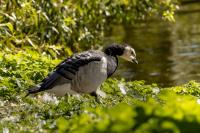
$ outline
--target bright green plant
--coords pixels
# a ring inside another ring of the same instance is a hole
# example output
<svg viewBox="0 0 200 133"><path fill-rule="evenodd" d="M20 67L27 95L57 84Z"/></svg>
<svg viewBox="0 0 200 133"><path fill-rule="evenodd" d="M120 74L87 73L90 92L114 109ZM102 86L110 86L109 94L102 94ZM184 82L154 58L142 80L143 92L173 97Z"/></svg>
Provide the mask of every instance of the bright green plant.
<svg viewBox="0 0 200 133"><path fill-rule="evenodd" d="M24 49L28 47L32 49L36 50L40 52L45 51L50 54L54 57L65 54L70 55L72 50L79 50L79 48L83 49L91 47L91 46L101 44L103 35L104 37L104 31L108 29L112 24L120 24L125 23L134 24L136 20L141 20L145 19L149 16L158 16L170 21L174 21L173 15L176 8L175 0L158 1L154 0L153 1L147 0L88 0L90 1L82 0L77 1L69 0L65 1L55 0L46 1L44 0L1 0L0 19L0 46L2 49L7 48L14 50L15 47Z"/></svg>
<svg viewBox="0 0 200 133"><path fill-rule="evenodd" d="M95 98L88 95L83 95L78 98L73 96L68 96L61 98L57 98L54 96L48 96L42 93L37 96L31 97L25 97L25 89L41 81L55 66L55 65L61 61L53 59L47 55L41 55L36 52L26 51L15 53L0 53L0 71L1 75L0 88L0 131L5 130L3 131L9 130L11 132L58 132L62 133L67 132L100 132L134 132L172 132L178 133L187 132L199 132L200 120L199 114L200 108L200 102L199 97L200 91L200 84L194 81L192 81L184 85L168 88L161 88L155 84L151 85L146 85L144 81L132 81L128 82L124 80L109 79L102 85L101 89L106 92L107 96L106 98L100 98L99 102L95 101Z"/></svg>

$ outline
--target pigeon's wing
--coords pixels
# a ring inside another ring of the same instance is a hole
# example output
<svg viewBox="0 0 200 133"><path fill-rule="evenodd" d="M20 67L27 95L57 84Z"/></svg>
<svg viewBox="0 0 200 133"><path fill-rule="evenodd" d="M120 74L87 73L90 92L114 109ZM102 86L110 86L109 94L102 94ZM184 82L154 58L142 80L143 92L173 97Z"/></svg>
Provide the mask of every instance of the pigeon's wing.
<svg viewBox="0 0 200 133"><path fill-rule="evenodd" d="M76 54L66 59L56 66L54 71L48 75L45 79L43 79L41 84L38 86L28 89L28 94L32 94L46 90L48 90L55 86L59 84L60 80L66 79L65 83L67 81L70 83L71 80L73 80L74 74L75 76L80 67L86 65L91 62L96 61L101 61L102 57L103 57L102 54L100 54L94 51L86 51L88 52L83 52L79 54Z"/></svg>

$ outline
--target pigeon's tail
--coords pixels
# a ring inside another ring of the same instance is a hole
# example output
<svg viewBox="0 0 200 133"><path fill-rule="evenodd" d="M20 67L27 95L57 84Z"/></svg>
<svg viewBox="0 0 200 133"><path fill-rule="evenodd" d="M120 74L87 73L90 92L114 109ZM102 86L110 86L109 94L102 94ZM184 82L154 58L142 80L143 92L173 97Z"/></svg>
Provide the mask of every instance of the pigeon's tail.
<svg viewBox="0 0 200 133"><path fill-rule="evenodd" d="M29 96L28 95L37 93L41 91L40 88L40 86L34 86L36 87L29 88L27 91L27 93L25 97Z"/></svg>

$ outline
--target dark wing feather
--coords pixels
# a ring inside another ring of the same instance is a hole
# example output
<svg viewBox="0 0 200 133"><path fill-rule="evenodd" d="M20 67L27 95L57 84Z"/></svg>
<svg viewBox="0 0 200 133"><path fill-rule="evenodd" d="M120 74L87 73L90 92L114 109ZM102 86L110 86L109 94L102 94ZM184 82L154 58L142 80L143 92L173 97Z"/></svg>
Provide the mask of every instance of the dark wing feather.
<svg viewBox="0 0 200 133"><path fill-rule="evenodd" d="M79 67L86 65L91 62L94 61L100 61L102 57L102 55L94 51L87 51L89 52L85 52L78 54L77 54L69 58L68 58L57 66L55 71L67 79L73 80L68 76L67 72L69 72L75 75L76 73L79 69Z"/></svg>
<svg viewBox="0 0 200 133"><path fill-rule="evenodd" d="M72 76L70 75L75 75L76 73L79 69L79 67L86 65L91 62L94 61L100 61L103 56L102 54L98 53L95 51L88 51L79 54L75 54L75 55L70 57L66 59L56 66L54 71L50 74L46 77L48 78L43 79L41 85L40 83L40 87L35 87L28 89L28 94L31 94L39 92L50 89L55 85L56 80L59 80L59 78L63 77L68 80L72 80Z"/></svg>

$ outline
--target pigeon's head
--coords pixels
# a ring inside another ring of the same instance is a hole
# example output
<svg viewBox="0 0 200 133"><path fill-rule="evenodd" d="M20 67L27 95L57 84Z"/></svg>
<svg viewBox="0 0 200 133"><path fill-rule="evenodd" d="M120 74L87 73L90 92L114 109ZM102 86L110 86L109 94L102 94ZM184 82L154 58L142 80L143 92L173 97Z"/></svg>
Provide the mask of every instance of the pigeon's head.
<svg viewBox="0 0 200 133"><path fill-rule="evenodd" d="M134 49L130 46L126 45L119 45L113 44L115 45L109 45L109 46L105 48L104 52L108 55L113 56L118 56L128 61L138 64L138 62L136 58L136 54Z"/></svg>

